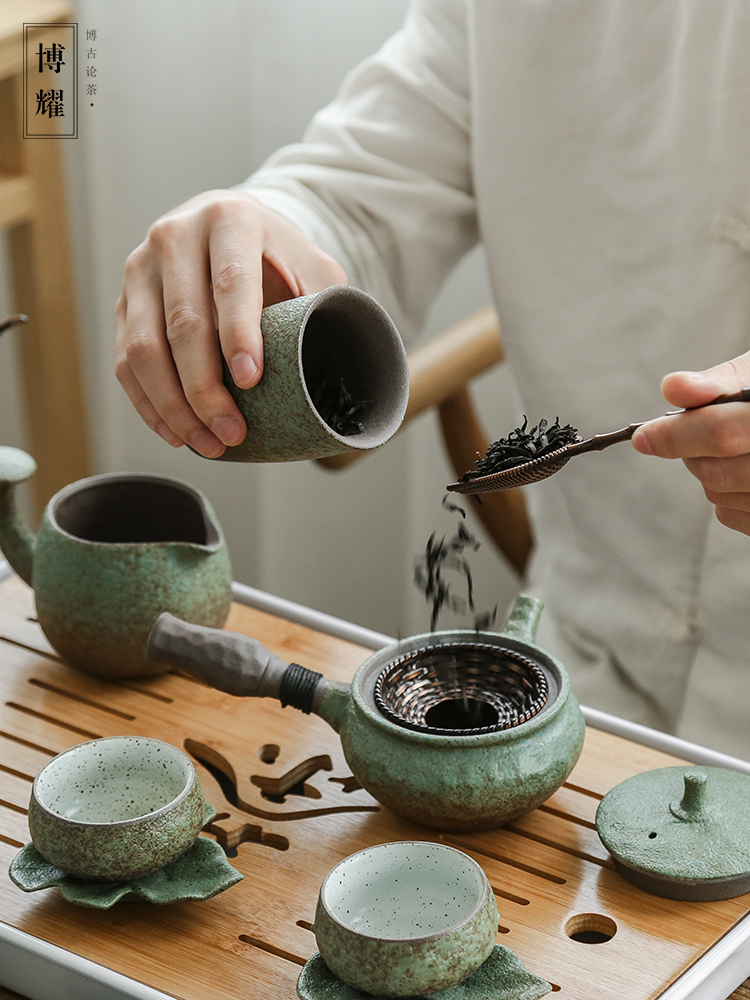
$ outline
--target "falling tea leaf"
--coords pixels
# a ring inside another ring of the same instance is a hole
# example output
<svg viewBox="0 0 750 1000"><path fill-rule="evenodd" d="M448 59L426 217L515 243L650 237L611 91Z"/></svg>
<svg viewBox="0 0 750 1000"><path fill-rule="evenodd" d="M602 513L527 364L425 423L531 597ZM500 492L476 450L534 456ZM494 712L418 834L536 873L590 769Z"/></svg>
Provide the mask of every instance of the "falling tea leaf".
<svg viewBox="0 0 750 1000"><path fill-rule="evenodd" d="M478 550L480 543L463 524L467 512L452 502L446 496L443 500L443 506L450 511L459 514L462 519L454 536L448 539L444 536L438 540L437 532L433 532L428 540L424 554L415 561L414 582L432 604L430 631L435 629L441 610L446 607L454 613L460 615L466 612L467 607L473 615L476 629L487 628L494 622L497 607L492 611L477 613L474 604L474 583L467 553ZM447 572L458 574L460 584L466 588L466 598L454 594Z"/></svg>

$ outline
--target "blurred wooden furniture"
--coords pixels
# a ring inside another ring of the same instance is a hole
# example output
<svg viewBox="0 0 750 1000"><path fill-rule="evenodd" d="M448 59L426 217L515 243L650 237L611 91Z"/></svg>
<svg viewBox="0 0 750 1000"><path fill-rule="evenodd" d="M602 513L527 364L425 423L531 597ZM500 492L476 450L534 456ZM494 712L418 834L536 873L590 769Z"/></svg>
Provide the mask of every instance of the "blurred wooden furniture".
<svg viewBox="0 0 750 1000"><path fill-rule="evenodd" d="M410 397L403 427L426 410L436 408L445 446L457 478L473 467L478 454L483 455L491 442L485 433L473 402L470 390L470 381L504 360L504 353L497 315L493 307L486 307L464 319L409 354ZM533 545L533 537L522 490L513 490L484 494L480 502L473 498L475 512L502 554L519 574L523 574ZM331 469L343 469L366 453L350 452L320 460L319 464Z"/></svg>
<svg viewBox="0 0 750 1000"><path fill-rule="evenodd" d="M34 482L34 505L39 513L53 492L66 484L89 474L89 452L75 309L74 280L68 224L61 141L53 138L23 138L23 23L51 25L70 21L74 11L68 3L57 0L0 0L0 228L8 234L16 312L24 312L31 321L11 336L18 340L27 447L38 462L39 470ZM49 32L40 27L34 36L47 46Z"/></svg>

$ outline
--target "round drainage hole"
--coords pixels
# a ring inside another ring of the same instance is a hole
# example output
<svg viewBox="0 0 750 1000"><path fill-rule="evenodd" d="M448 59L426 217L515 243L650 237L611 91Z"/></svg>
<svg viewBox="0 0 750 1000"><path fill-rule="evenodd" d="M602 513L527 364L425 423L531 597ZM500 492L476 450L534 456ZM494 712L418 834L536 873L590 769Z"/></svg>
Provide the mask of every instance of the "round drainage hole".
<svg viewBox="0 0 750 1000"><path fill-rule="evenodd" d="M576 915L569 919L565 927L565 931L568 937L577 942L587 944L600 944L611 940L617 932L617 926L614 920L602 914L586 913Z"/></svg>
<svg viewBox="0 0 750 1000"><path fill-rule="evenodd" d="M424 721L428 727L436 729L453 729L457 730L490 727L497 726L500 720L499 712L492 704L469 697L456 699L445 699L432 706L425 712Z"/></svg>

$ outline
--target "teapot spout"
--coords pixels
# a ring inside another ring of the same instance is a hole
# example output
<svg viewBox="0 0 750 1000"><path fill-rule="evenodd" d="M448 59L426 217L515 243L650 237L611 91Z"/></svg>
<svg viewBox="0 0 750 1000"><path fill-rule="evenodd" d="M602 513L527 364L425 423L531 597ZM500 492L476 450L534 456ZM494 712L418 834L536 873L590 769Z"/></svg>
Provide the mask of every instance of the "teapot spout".
<svg viewBox="0 0 750 1000"><path fill-rule="evenodd" d="M507 620L500 633L503 636L531 644L535 641L537 630L544 605L539 599L521 593L517 598Z"/></svg>
<svg viewBox="0 0 750 1000"><path fill-rule="evenodd" d="M15 494L17 485L33 476L36 471L36 465L32 457L20 449L4 446L0 450L0 547L4 556L21 579L31 586L35 538L31 531L23 524L18 513Z"/></svg>

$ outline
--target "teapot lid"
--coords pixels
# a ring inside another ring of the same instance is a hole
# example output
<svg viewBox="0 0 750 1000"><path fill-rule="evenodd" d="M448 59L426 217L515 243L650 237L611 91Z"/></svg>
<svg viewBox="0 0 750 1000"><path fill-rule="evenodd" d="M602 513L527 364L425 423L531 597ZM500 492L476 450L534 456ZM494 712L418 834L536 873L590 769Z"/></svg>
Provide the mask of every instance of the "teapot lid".
<svg viewBox="0 0 750 1000"><path fill-rule="evenodd" d="M605 795L597 810L596 826L600 839L611 855L618 871L634 885L657 895L680 900L717 900L737 896L750 890L750 776L729 769L691 765L656 769L638 774L622 782Z"/></svg>

